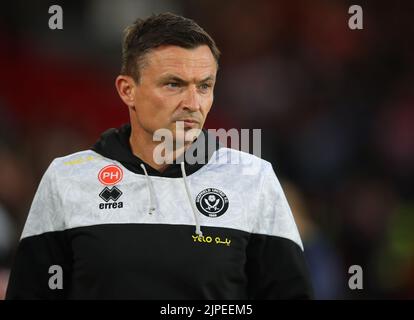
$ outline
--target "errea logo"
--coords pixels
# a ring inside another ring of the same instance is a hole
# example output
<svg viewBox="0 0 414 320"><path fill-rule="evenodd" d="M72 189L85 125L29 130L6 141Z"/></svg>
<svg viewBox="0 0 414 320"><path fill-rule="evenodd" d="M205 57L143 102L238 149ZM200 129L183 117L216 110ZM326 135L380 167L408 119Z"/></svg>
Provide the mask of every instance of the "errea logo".
<svg viewBox="0 0 414 320"><path fill-rule="evenodd" d="M111 188L106 187L101 191L99 195L101 199L102 199L106 202L104 203L100 203L99 205L99 209L110 209L123 208L123 202L121 201L117 202L117 200L121 197L122 193L121 190L115 186Z"/></svg>
<svg viewBox="0 0 414 320"><path fill-rule="evenodd" d="M99 194L100 198L106 202L102 203L99 203L99 209L112 209L123 208L123 201L116 202L122 196L122 191L115 185L121 181L123 177L123 171L119 166L115 165L108 165L101 169L98 174L98 180L106 186Z"/></svg>
<svg viewBox="0 0 414 320"><path fill-rule="evenodd" d="M105 202L109 202L107 201L112 200L114 201L118 200L122 193L117 187L113 187L111 188L105 187L101 192L99 195Z"/></svg>

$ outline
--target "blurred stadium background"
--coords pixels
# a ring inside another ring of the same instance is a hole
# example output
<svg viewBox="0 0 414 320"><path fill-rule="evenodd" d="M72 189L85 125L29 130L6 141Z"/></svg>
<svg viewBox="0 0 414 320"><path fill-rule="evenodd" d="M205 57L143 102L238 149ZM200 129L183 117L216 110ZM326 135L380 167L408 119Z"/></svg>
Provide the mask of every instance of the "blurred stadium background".
<svg viewBox="0 0 414 320"><path fill-rule="evenodd" d="M414 298L414 208L413 195L414 149L414 1L301 1L297 0L229 1L210 0L184 1L151 0L29 1L2 1L0 13L0 214L0 299L4 294L13 256L32 198L42 174L53 158L89 147L106 128L118 126L128 121L127 111L116 94L114 80L119 70L122 29L136 18L169 10L194 19L211 34L223 52L213 108L207 123L207 128L262 128L262 157L272 162L286 192L302 235L317 299L378 299ZM360 4L364 11L364 29L352 31L348 27L348 9L351 4ZM361 265L364 272L364 290L350 290L348 268L352 265ZM54 3L63 7L63 30L50 30L48 7Z"/></svg>

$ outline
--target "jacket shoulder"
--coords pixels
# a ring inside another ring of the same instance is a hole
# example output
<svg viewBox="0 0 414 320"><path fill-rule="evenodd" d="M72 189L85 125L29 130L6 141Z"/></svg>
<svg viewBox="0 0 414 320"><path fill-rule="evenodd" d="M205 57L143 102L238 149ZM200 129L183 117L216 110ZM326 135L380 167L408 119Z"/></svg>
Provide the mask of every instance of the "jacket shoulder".
<svg viewBox="0 0 414 320"><path fill-rule="evenodd" d="M245 174L256 174L263 173L267 168L272 166L271 163L255 155L245 152L225 147L221 147L215 154L210 161L211 164L222 165L227 165L236 170L240 173Z"/></svg>
<svg viewBox="0 0 414 320"><path fill-rule="evenodd" d="M89 163L98 161L103 159L105 158L100 155L92 150L84 150L64 156L55 158L52 162L53 166L64 167L83 165Z"/></svg>
<svg viewBox="0 0 414 320"><path fill-rule="evenodd" d="M104 157L92 150L84 150L61 157L56 158L51 162L50 169L59 177L68 175L72 176L78 174L83 174L91 170L96 170L96 168L115 163L114 161Z"/></svg>

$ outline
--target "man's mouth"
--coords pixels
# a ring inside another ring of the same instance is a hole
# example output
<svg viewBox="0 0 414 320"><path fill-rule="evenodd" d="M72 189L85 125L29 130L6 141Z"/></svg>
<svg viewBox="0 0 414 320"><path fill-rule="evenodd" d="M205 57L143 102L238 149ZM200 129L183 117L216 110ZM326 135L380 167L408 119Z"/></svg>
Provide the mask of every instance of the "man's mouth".
<svg viewBox="0 0 414 320"><path fill-rule="evenodd" d="M177 122L183 122L184 126L184 128L194 128L198 126L199 123L200 122L194 119L181 119L176 121Z"/></svg>

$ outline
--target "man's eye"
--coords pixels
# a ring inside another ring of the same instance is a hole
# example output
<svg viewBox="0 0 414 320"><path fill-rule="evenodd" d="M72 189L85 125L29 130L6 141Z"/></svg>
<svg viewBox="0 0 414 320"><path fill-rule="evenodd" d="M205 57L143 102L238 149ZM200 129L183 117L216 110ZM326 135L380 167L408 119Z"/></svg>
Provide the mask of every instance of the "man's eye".
<svg viewBox="0 0 414 320"><path fill-rule="evenodd" d="M210 84L204 83L206 84L201 84L200 87L201 90L207 90L212 86Z"/></svg>
<svg viewBox="0 0 414 320"><path fill-rule="evenodd" d="M166 86L172 88L178 88L180 86L179 83L173 82L169 82L171 83L167 83Z"/></svg>

